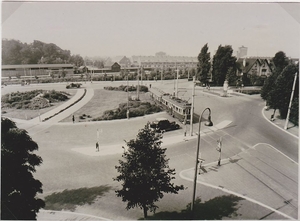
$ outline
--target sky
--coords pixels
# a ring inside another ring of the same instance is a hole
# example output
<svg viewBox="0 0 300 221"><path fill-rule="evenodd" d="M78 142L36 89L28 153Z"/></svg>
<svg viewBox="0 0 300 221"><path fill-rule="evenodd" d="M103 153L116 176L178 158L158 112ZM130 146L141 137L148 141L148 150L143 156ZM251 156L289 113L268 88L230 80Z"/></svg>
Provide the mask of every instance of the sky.
<svg viewBox="0 0 300 221"><path fill-rule="evenodd" d="M197 56L200 52L202 47L207 43L212 56L219 46L231 45L235 52L242 46L248 47L247 56L260 56L273 57L277 51L284 51L288 57L300 58L300 2L288 3L276 3L268 2L264 3L214 2L87 2L72 2L2 2L2 38L19 40L24 43L32 43L34 39L47 43L53 43L65 50L70 50L72 54L78 54L82 56L128 56L139 55L150 56L162 51L171 56Z"/></svg>

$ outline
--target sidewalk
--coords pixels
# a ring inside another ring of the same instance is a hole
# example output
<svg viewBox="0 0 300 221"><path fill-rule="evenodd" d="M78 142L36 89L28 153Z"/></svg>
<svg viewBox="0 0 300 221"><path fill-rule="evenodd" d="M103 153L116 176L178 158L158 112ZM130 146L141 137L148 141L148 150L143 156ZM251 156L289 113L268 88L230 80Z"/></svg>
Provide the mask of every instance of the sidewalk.
<svg viewBox="0 0 300 221"><path fill-rule="evenodd" d="M115 154L120 154L124 152L126 148L126 146L124 142L121 143L119 143L111 145L100 144L99 149L99 151L96 151L96 146L97 145L93 146L74 148L72 150L81 154L83 154L89 156L103 156ZM164 147L181 142L183 142L198 138L197 133L192 136L188 135L184 137L184 134L177 135L169 134L165 133L163 137L162 142L162 147ZM227 120L226 120L214 126L207 128L206 128L199 133L202 135L219 130L224 128L231 124L231 121Z"/></svg>
<svg viewBox="0 0 300 221"><path fill-rule="evenodd" d="M274 121L270 121L272 113L273 115L274 110L272 109L266 110L265 107L262 111L263 116L265 117L267 121L268 121L275 126L276 126L284 131L293 135L298 138L299 138L299 130L298 126L292 125L294 124L290 122L289 121L287 130L284 129L284 128L286 121L285 119L280 119L279 115L279 111L277 110L274 117L275 119Z"/></svg>

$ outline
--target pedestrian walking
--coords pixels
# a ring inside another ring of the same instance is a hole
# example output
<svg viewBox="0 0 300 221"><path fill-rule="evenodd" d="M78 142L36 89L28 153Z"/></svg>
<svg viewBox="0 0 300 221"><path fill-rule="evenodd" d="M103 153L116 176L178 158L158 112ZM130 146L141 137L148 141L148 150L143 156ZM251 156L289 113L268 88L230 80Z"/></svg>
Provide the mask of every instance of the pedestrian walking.
<svg viewBox="0 0 300 221"><path fill-rule="evenodd" d="M222 142L222 136L221 138L217 140L217 148L216 149L219 153L218 164L216 165L221 166L221 156Z"/></svg>
<svg viewBox="0 0 300 221"><path fill-rule="evenodd" d="M100 143L96 142L96 152L99 152L99 144Z"/></svg>
<svg viewBox="0 0 300 221"><path fill-rule="evenodd" d="M205 161L202 159L198 159L199 165L199 174L198 172L199 176L201 174L201 170L204 172L206 172L205 168L202 166L202 163Z"/></svg>
<svg viewBox="0 0 300 221"><path fill-rule="evenodd" d="M72 118L73 124L75 122L75 118L73 114Z"/></svg>

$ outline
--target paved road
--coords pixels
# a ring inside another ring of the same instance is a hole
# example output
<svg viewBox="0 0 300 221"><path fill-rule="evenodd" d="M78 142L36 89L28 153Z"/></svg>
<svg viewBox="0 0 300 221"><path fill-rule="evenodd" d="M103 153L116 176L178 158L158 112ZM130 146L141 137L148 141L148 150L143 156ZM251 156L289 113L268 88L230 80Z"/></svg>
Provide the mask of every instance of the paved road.
<svg viewBox="0 0 300 221"><path fill-rule="evenodd" d="M148 121L154 120L158 116L170 117L165 114L161 114L134 119L110 122L84 123L77 124L63 123L54 124L45 130L32 134L32 138L40 145L39 153L44 161L43 165L37 169L36 177L41 180L44 185L44 195L57 191L68 189L79 188L84 186L89 187L101 185L109 185L116 189L119 185L111 179L117 175L114 166L118 164L119 154L101 156L89 156L74 150L78 148L94 148L97 128L101 130L100 145L118 145L124 140L134 138L138 130ZM298 162L298 144L298 140L294 140L284 133L265 121L261 114L263 103L258 96L254 99L247 96L235 96L228 98L221 98L212 94L204 93L202 88L196 88L195 113L200 113L206 107L210 107L212 111L212 119L216 125L226 120L232 121L231 127L227 128L223 133L219 132L208 135L202 136L201 150L206 163L215 162L217 158L215 148L217 138L223 135L223 153L226 158L251 151L256 143L268 143L275 147L281 149L287 155ZM187 189L176 195L166 195L163 200L159 203L160 211L166 210L171 211L183 209L190 201L192 192L192 182L179 177L180 172L193 168L195 152L196 140L182 141L175 145L168 146L167 154L170 159L170 168L176 168L177 173L175 182L186 185ZM104 197L87 207L78 207L76 212L88 213L92 215L114 219L136 219L142 216L142 211L138 209L128 211L120 209L126 206L115 196L114 191L110 191ZM245 201L239 210L243 213L243 218L260 219L273 211L262 207L257 208L257 204ZM198 185L197 193L204 201L220 195L226 194L221 190L206 186ZM192 89L190 82L179 83L181 89L179 95L187 98ZM151 82L153 86L160 86L167 91L173 91L173 82ZM277 213L273 213L266 218L282 219L284 217ZM94 83L86 86L93 88L103 87L104 83ZM166 136L178 136L183 134L183 130L170 133ZM295 210L285 212L294 217ZM264 194L264 189L257 189L258 193ZM251 183L243 184L246 189ZM120 205L119 209L114 209L116 204ZM194 131L199 127L194 124ZM266 198L266 205L271 199ZM239 177L232 175L232 177L240 179ZM248 213L244 208L249 209ZM175 202L170 205L170 201Z"/></svg>
<svg viewBox="0 0 300 221"><path fill-rule="evenodd" d="M195 108L195 112L200 114L205 107L210 107L212 111L212 118L218 120L221 118L229 119L233 122L231 126L221 132L216 132L209 136L202 137L201 146L202 153L201 158L204 158L208 166L212 161L215 166L218 158L218 153L215 149L217 145L217 140L222 136L223 142L222 156L226 158L236 156L242 160L232 165L239 166L232 168L226 166L223 170L224 179L232 180L233 184L238 184L240 190L230 183L223 184L230 190L254 199L262 203L267 206L280 210L289 217L298 218L298 138L292 136L273 126L263 117L262 112L264 104L259 95L249 96L237 96L233 95L227 98L215 96L216 90L212 93L203 92L203 89L197 87L196 94L197 98ZM186 143L187 148L193 149L190 153L188 150L176 152L177 159L183 159L184 155L189 154L194 157L196 150L194 144L188 145ZM209 177L214 177L216 186L222 185L222 178L219 177L218 168L213 167ZM193 180L194 168L189 168L186 173L191 172L186 178ZM261 155L260 151L266 149L270 152L265 151L265 156ZM252 189L253 193L246 193L244 189ZM200 178L199 182L208 175L204 174ZM270 163L265 164L266 156ZM238 170L242 168L242 172L238 174ZM252 179L244 179L250 175ZM272 146L272 151L268 150L270 146ZM212 183L209 178L207 183ZM277 150L281 151L283 154L279 153ZM270 195L266 194L271 191ZM230 173L234 170L234 174ZM282 176L286 179L281 178ZM263 143L259 145L256 144Z"/></svg>

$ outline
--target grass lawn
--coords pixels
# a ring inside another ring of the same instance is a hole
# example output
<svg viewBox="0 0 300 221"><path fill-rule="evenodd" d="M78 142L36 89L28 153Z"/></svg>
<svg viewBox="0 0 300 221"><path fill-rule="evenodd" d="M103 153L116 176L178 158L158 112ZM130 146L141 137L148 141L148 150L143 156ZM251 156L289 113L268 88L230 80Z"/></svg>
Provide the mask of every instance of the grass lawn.
<svg viewBox="0 0 300 221"><path fill-rule="evenodd" d="M56 103L52 103L51 102L52 106L38 110L25 109L7 108L2 108L1 113L2 116L14 118L18 119L29 120L38 117L40 112L41 115L55 108L64 103L65 102L54 102ZM70 94L69 99L70 99L76 94L77 90L66 90L66 92Z"/></svg>
<svg viewBox="0 0 300 221"><path fill-rule="evenodd" d="M118 108L120 103L124 103L127 102L127 92L119 91L112 91L101 89L98 89L94 90L94 95L92 99L83 107L74 113L74 114L76 121L83 122L90 121L93 119L91 118L96 118L102 116L105 111L114 109ZM140 97L139 95L141 101L145 101L152 102L149 93L140 93ZM72 116L70 116L61 121L62 122L71 122L72 120ZM135 96L137 92L131 92L130 91L129 96ZM83 115L90 116L83 119L78 118Z"/></svg>

